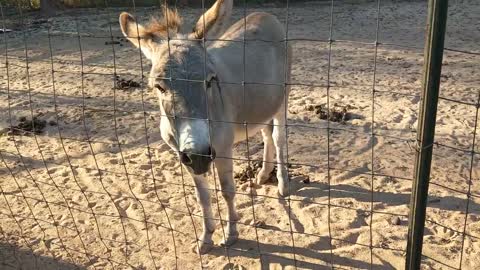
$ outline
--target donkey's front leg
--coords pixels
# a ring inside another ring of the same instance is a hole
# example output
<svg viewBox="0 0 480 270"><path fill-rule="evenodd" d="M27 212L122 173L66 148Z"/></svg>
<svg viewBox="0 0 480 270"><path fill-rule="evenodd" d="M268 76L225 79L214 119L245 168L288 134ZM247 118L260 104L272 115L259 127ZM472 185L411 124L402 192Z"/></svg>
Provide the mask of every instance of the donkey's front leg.
<svg viewBox="0 0 480 270"><path fill-rule="evenodd" d="M235 243L238 239L239 234L236 227L236 223L239 219L235 207L234 201L236 188L233 178L233 168L232 155L231 150L221 156L223 157L215 159L215 165L217 169L222 195L225 200L227 204L227 220L228 220L225 238L222 242L222 246L223 245L229 246Z"/></svg>
<svg viewBox="0 0 480 270"><path fill-rule="evenodd" d="M198 254L204 254L210 250L213 246L212 235L215 229L215 226L211 206L210 197L210 193L208 188L208 184L204 176L200 175L193 175L198 203L200 204L201 209L203 217L203 231L198 242Z"/></svg>

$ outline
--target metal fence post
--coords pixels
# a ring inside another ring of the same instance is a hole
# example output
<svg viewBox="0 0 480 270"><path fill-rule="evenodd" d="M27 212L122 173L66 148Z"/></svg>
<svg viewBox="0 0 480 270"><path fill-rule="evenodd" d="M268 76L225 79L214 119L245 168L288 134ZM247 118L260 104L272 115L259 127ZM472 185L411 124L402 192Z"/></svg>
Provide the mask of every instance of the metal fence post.
<svg viewBox="0 0 480 270"><path fill-rule="evenodd" d="M443 55L447 16L448 0L429 0L427 27L424 56L424 73L422 95L422 101L420 109L419 118L417 140L418 146L415 164L415 177L412 188L412 192L410 205L409 224L407 249L406 266L406 270L420 269L422 254L423 235L424 231L431 164L435 130L437 108Z"/></svg>

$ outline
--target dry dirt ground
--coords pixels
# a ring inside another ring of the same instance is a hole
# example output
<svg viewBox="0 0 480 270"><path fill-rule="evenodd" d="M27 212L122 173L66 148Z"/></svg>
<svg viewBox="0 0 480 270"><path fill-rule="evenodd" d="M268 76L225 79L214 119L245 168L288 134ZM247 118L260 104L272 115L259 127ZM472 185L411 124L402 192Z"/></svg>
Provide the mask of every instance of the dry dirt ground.
<svg viewBox="0 0 480 270"><path fill-rule="evenodd" d="M240 241L227 250L217 245L209 254L200 256L193 252L195 238L201 228L201 219L190 177L183 177L176 155L162 142L158 130L159 113L155 97L145 86L142 74L148 75L149 64L134 47L121 40L117 19L120 9L90 9L71 11L42 22L34 13L23 17L28 31L22 31L21 16L8 14L4 22L13 32L1 35L0 92L0 194L0 269L143 269L295 269L327 269L331 266L341 269L396 269L404 269L408 207L411 191L423 61L423 45L427 9L425 1L409 2L381 0L377 51L374 45L377 23L377 4L373 2L335 1L333 9L332 45L328 43L331 19L329 2L312 2L290 5L288 16L288 37L293 48L292 90L288 112L288 148L292 195L288 201L278 198L274 182L252 190L242 179L237 179ZM450 1L446 48L474 52L470 54L450 50L445 53L432 173L424 241L423 269L480 269L480 190L479 147L474 138L480 85L480 2L472 1ZM260 136L256 135L248 141L235 146L235 172L240 173L248 166L248 159L259 160L262 152ZM311 107L327 104L328 93L330 105L347 106L352 118L344 123L330 122L321 119ZM247 13L257 10L272 12L285 23L287 16L284 4L265 6L248 6ZM225 205L210 175L215 218L225 217ZM113 89L115 71L120 78L140 83L140 87ZM200 9L183 9L187 30L200 13ZM136 9L137 16L145 18L159 9L153 8ZM218 244L224 232L218 220L214 240ZM11 125L21 125L27 132L7 132ZM233 19L240 19L245 11L236 6ZM35 123L43 132L28 127L33 115L37 117Z"/></svg>

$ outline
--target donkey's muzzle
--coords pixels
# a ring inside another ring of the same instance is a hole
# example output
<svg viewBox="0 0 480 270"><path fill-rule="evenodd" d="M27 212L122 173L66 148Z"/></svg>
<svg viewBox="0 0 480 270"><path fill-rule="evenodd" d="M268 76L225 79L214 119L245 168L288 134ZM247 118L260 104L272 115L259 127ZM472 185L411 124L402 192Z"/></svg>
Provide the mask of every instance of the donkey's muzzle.
<svg viewBox="0 0 480 270"><path fill-rule="evenodd" d="M188 167L191 168L196 175L205 174L209 169L211 163L215 158L215 150L209 146L205 151L185 150L180 153L180 159L183 164Z"/></svg>

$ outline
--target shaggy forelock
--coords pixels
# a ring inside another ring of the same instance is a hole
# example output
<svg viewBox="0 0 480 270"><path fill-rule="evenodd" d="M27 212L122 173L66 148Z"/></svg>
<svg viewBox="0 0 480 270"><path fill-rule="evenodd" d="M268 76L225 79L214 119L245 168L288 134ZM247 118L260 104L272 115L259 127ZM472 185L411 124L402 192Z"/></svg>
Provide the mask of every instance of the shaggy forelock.
<svg viewBox="0 0 480 270"><path fill-rule="evenodd" d="M145 27L145 35L166 37L169 36L176 35L180 29L182 23L182 19L177 11L178 10L172 10L168 8L164 7L162 17L152 17L149 23Z"/></svg>

